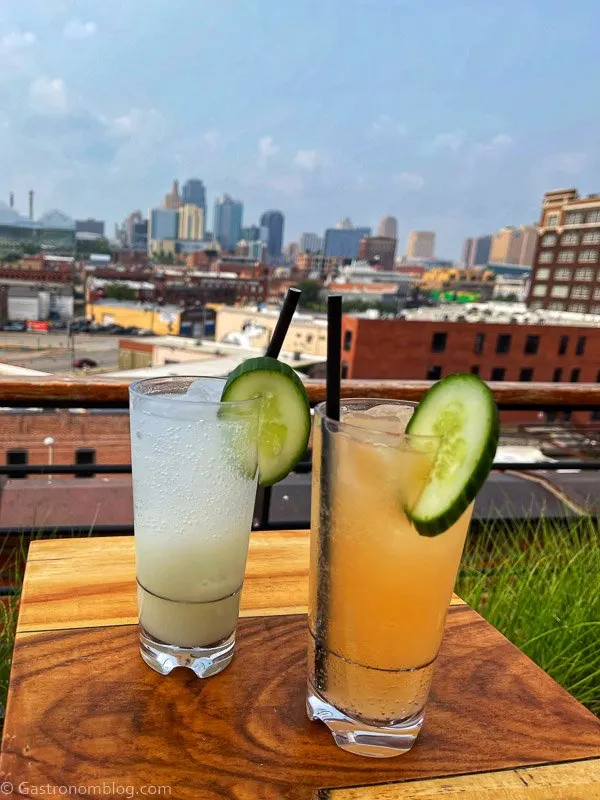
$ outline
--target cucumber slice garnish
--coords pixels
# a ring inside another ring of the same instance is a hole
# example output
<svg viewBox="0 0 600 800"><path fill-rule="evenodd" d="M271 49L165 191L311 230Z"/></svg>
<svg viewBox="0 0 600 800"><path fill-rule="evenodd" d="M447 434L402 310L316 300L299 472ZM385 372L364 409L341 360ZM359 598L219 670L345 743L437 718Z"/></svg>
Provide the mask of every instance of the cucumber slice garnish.
<svg viewBox="0 0 600 800"><path fill-rule="evenodd" d="M406 433L442 437L431 475L413 508L407 510L407 515L419 533L428 536L435 536L445 531L456 522L474 499L490 472L499 439L499 423L497 407L491 392L485 383L472 374L455 374L443 378L428 390L409 421Z"/></svg>
<svg viewBox="0 0 600 800"><path fill-rule="evenodd" d="M270 486L282 479L290 472L306 451L310 432L310 407L304 386L292 368L276 359L268 357L259 357L244 361L230 375L223 390L221 401L239 401L262 397L262 405L259 422L258 446L259 485Z"/></svg>

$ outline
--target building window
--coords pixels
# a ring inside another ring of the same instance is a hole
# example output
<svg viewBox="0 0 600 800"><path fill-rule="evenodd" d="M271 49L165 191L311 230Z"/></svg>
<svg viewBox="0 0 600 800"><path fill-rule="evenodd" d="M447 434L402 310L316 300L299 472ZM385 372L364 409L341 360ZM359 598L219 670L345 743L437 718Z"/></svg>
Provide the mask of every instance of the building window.
<svg viewBox="0 0 600 800"><path fill-rule="evenodd" d="M548 310L564 311L565 307L565 303L558 301L552 301L548 306Z"/></svg>
<svg viewBox="0 0 600 800"><path fill-rule="evenodd" d="M584 217L583 212L567 212L565 219L565 225L579 225L583 223Z"/></svg>
<svg viewBox="0 0 600 800"><path fill-rule="evenodd" d="M493 381L503 381L505 376L505 371L506 371L504 367L496 367L491 369L491 375L490 379Z"/></svg>
<svg viewBox="0 0 600 800"><path fill-rule="evenodd" d="M533 310L537 310L543 308L543 303L541 300L537 300L529 303L529 308Z"/></svg>
<svg viewBox="0 0 600 800"><path fill-rule="evenodd" d="M538 263L550 263L552 262L554 257L552 252L548 251L544 251L542 252L541 252L538 258Z"/></svg>
<svg viewBox="0 0 600 800"><path fill-rule="evenodd" d="M547 268L539 268L536 272L536 280L543 281L548 279L550 275L550 270Z"/></svg>
<svg viewBox="0 0 600 800"><path fill-rule="evenodd" d="M485 339L485 334L481 333L477 333L475 337L474 348L474 353L480 356L483 352Z"/></svg>
<svg viewBox="0 0 600 800"><path fill-rule="evenodd" d="M600 244L600 231L589 231L584 233L582 240L582 244L586 245L595 244Z"/></svg>
<svg viewBox="0 0 600 800"><path fill-rule="evenodd" d="M581 267L575 270L575 280L591 281L595 280L596 276L596 269L589 267Z"/></svg>
<svg viewBox="0 0 600 800"><path fill-rule="evenodd" d="M558 355L565 355L567 351L569 342L569 335L561 335L559 342Z"/></svg>
<svg viewBox="0 0 600 800"><path fill-rule="evenodd" d="M586 219L587 224L596 224L600 223L600 210L594 210L589 212L588 213Z"/></svg>
<svg viewBox="0 0 600 800"><path fill-rule="evenodd" d="M524 352L525 354L529 354L533 355L538 353L539 345L540 338L538 335L527 335L525 343Z"/></svg>
<svg viewBox="0 0 600 800"><path fill-rule="evenodd" d="M587 307L586 309L586 304L582 303L571 303L568 307L568 311L575 313L586 313Z"/></svg>
<svg viewBox="0 0 600 800"><path fill-rule="evenodd" d="M567 281L571 280L572 276L572 270L567 268L560 268L555 271L554 276L554 281Z"/></svg>
<svg viewBox="0 0 600 800"><path fill-rule="evenodd" d="M28 464L28 451L25 449L15 448L7 449L6 456L6 462L7 466L26 465ZM23 479L27 477L26 473L14 472L7 473L7 477L13 479Z"/></svg>
<svg viewBox="0 0 600 800"><path fill-rule="evenodd" d="M496 349L496 353L501 354L505 354L510 352L511 340L511 334L501 334L497 336Z"/></svg>
<svg viewBox="0 0 600 800"><path fill-rule="evenodd" d="M570 382L575 383L579 382L580 373L580 369L578 368L573 368L571 371L570 378Z"/></svg>
<svg viewBox="0 0 600 800"><path fill-rule="evenodd" d="M529 382L533 380L534 371L533 368L521 368L519 376L519 381L524 382Z"/></svg>
<svg viewBox="0 0 600 800"><path fill-rule="evenodd" d="M447 334L445 333L435 332L432 337L431 347L431 351L437 353L441 353L445 351L446 346Z"/></svg>
<svg viewBox="0 0 600 800"><path fill-rule="evenodd" d="M343 361L341 367L341 378L345 380L348 376L349 369L348 364L347 362Z"/></svg>
<svg viewBox="0 0 600 800"><path fill-rule="evenodd" d="M472 365L470 370L471 374L478 376L479 376L480 372L480 366L478 365Z"/></svg>
<svg viewBox="0 0 600 800"><path fill-rule="evenodd" d="M352 346L352 331L347 329L344 333L344 350L346 351L350 351Z"/></svg>
<svg viewBox="0 0 600 800"><path fill-rule="evenodd" d="M562 372L563 372L562 368L555 368L553 374L552 381L555 382L560 382L562 379Z"/></svg>
<svg viewBox="0 0 600 800"><path fill-rule="evenodd" d="M426 375L427 380L435 381L440 379L442 375L442 367L438 365L428 367Z"/></svg>
<svg viewBox="0 0 600 800"><path fill-rule="evenodd" d="M551 247L556 245L557 241L557 236L554 234L546 234L541 241L541 245L544 247Z"/></svg>
<svg viewBox="0 0 600 800"><path fill-rule="evenodd" d="M567 285L561 286L563 285L554 285L551 289L551 297L562 298L567 298L569 293L569 288Z"/></svg>
<svg viewBox="0 0 600 800"><path fill-rule="evenodd" d="M591 289L589 286L576 285L571 288L571 298L590 299Z"/></svg>
<svg viewBox="0 0 600 800"><path fill-rule="evenodd" d="M593 304L590 309L590 313L595 314L600 314L600 304Z"/></svg>
<svg viewBox="0 0 600 800"><path fill-rule="evenodd" d="M576 355L580 356L584 355L586 344L586 336L579 336L576 347Z"/></svg>
<svg viewBox="0 0 600 800"><path fill-rule="evenodd" d="M546 227L555 227L558 225L559 217L559 213L548 213L545 220Z"/></svg>
<svg viewBox="0 0 600 800"><path fill-rule="evenodd" d="M547 284L536 284L533 286L532 295L535 297L545 297L547 294L547 288L548 290Z"/></svg>
<svg viewBox="0 0 600 800"><path fill-rule="evenodd" d="M572 232L568 232L563 234L561 238L561 245L565 245L570 246L579 244L579 234Z"/></svg>
<svg viewBox="0 0 600 800"><path fill-rule="evenodd" d="M575 252L570 250L560 251L558 255L558 260L557 258L558 263L573 263L575 260Z"/></svg>
<svg viewBox="0 0 600 800"><path fill-rule="evenodd" d="M596 263L598 260L598 251L593 249L588 249L580 251L578 259L579 263ZM592 274L593 277L593 271Z"/></svg>
<svg viewBox="0 0 600 800"><path fill-rule="evenodd" d="M92 448L77 448L75 451L75 464L80 465L92 465L96 463L96 450ZM89 478L94 477L95 473L91 470L74 474L76 478Z"/></svg>

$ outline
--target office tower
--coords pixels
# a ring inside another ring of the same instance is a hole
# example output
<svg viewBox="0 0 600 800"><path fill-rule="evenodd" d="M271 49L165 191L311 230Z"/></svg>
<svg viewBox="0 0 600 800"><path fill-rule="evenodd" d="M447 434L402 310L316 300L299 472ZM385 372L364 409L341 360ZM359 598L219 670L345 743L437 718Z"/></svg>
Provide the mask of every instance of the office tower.
<svg viewBox="0 0 600 800"><path fill-rule="evenodd" d="M248 242L260 241L260 228L256 225L250 225L242 228L241 227L240 238Z"/></svg>
<svg viewBox="0 0 600 800"><path fill-rule="evenodd" d="M396 248L396 239L394 238L379 236L373 237L365 237L360 240L358 255L359 258L370 262L382 269L390 271L394 269L394 265Z"/></svg>
<svg viewBox="0 0 600 800"><path fill-rule="evenodd" d="M177 209L157 208L150 211L149 239L153 240L176 240L178 233L178 213Z"/></svg>
<svg viewBox="0 0 600 800"><path fill-rule="evenodd" d="M242 226L243 204L241 202L233 200L229 195L224 194L215 201L214 209L213 232L215 239L220 243L221 247L224 251L233 252L237 243L240 239L241 228Z"/></svg>
<svg viewBox="0 0 600 800"><path fill-rule="evenodd" d="M413 231L409 233L407 244L406 253L407 258L422 258L426 259L434 257L435 247L435 241L436 237L435 232L429 231Z"/></svg>
<svg viewBox="0 0 600 800"><path fill-rule="evenodd" d="M339 259L353 259L357 258L361 239L370 236L371 232L370 228L363 227L350 229L344 228L330 228L325 231L323 251L324 256Z"/></svg>
<svg viewBox="0 0 600 800"><path fill-rule="evenodd" d="M483 235L485 236L467 238L464 242L461 260L465 267L479 266L487 264L490 260L490 252L492 240L492 235Z"/></svg>
<svg viewBox="0 0 600 800"><path fill-rule="evenodd" d="M205 225L203 208L198 205L190 203L185 203L179 210L178 238L181 240L201 241L204 236L204 229Z"/></svg>
<svg viewBox="0 0 600 800"><path fill-rule="evenodd" d="M306 232L308 233L302 233L299 240L299 246L300 252L317 253L321 250L323 242L321 237L318 234Z"/></svg>
<svg viewBox="0 0 600 800"><path fill-rule="evenodd" d="M297 256L299 251L299 246L297 242L292 242L287 244L285 248L285 254L288 261L295 262Z"/></svg>
<svg viewBox="0 0 600 800"><path fill-rule="evenodd" d="M383 237L397 240L397 222L396 218L387 215L380 220L377 230L377 237Z"/></svg>
<svg viewBox="0 0 600 800"><path fill-rule="evenodd" d="M353 225L351 219L347 217L340 219L336 226L336 229L343 230L349 230L353 229Z"/></svg>
<svg viewBox="0 0 600 800"><path fill-rule="evenodd" d="M174 178L171 192L166 195L164 199L163 206L166 209L178 209L181 205L181 197L179 193L179 186L178 181Z"/></svg>
<svg viewBox="0 0 600 800"><path fill-rule="evenodd" d="M202 180L193 178L186 181L182 189L182 204L187 205L195 205L202 209L204 213L204 218L206 218L206 190Z"/></svg>
<svg viewBox="0 0 600 800"><path fill-rule="evenodd" d="M268 230L266 241L268 255L272 258L278 258L282 252L284 224L284 215L279 210L269 210L262 214L259 221L260 226Z"/></svg>

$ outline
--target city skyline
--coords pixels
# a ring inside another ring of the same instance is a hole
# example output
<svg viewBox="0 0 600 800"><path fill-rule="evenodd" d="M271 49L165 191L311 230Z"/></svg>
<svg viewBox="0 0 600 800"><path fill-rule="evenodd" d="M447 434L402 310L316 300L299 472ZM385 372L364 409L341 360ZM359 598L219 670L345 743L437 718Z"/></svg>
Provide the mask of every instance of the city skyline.
<svg viewBox="0 0 600 800"><path fill-rule="evenodd" d="M34 187L39 209L62 208L74 218L104 219L109 231L133 209L157 207L175 175L201 178L207 190L207 209L224 191L244 202L246 220L256 222L266 208L280 208L286 216L286 242L297 240L303 231L322 233L344 215L373 230L384 215L397 217L399 242L412 230L436 230L439 256L458 258L464 237L482 235L507 225L526 225L536 219L541 195L552 188L577 185L589 193L600 186L600 159L595 150L600 113L591 102L600 70L592 56L600 9L589 0L568 11L556 0L532 0L525 9L515 0L506 0L502 7L458 1L450 5L434 0L423 9L385 0L351 8L337 0L324 4L309 0L301 7L274 7L263 0L230 14L217 4L175 0L164 14L133 0L123 8L113 0L100 4L83 0L76 4L4 1L0 14L0 158L3 169L3 202L13 190L21 213L27 214L27 191ZM228 65L197 95L196 78L221 61L226 47ZM166 60L157 56L157 40L164 51L185 55ZM395 46L400 32L410 30L399 52ZM191 46L202 37L202 47Z"/></svg>

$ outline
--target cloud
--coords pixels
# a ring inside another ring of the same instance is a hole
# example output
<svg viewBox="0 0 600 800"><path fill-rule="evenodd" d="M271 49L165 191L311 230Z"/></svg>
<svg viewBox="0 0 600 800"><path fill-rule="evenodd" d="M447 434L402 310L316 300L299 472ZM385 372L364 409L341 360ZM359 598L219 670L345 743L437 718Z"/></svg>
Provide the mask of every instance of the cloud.
<svg viewBox="0 0 600 800"><path fill-rule="evenodd" d="M299 194L304 187L303 179L296 173L289 173L270 178L266 183L270 188L287 196L291 196Z"/></svg>
<svg viewBox="0 0 600 800"><path fill-rule="evenodd" d="M464 144L466 134L462 131L455 131L438 134L426 147L425 152L432 154L443 152L458 152Z"/></svg>
<svg viewBox="0 0 600 800"><path fill-rule="evenodd" d="M216 151L219 145L219 133L215 130L209 130L204 133L203 137L204 141L209 147L212 152Z"/></svg>
<svg viewBox="0 0 600 800"><path fill-rule="evenodd" d="M110 131L117 136L129 137L139 134L144 131L153 130L162 124L162 117L155 109L143 110L133 106L127 113L112 120L109 124Z"/></svg>
<svg viewBox="0 0 600 800"><path fill-rule="evenodd" d="M259 159L258 157L259 164L262 168L266 167L268 160L274 156L279 152L279 147L275 142L274 138L270 135L260 137L258 143Z"/></svg>
<svg viewBox="0 0 600 800"><path fill-rule="evenodd" d="M67 96L65 83L63 79L59 78L53 78L41 77L36 79L30 84L29 91L29 97L32 107L37 111L43 113L64 113L67 108Z"/></svg>
<svg viewBox="0 0 600 800"><path fill-rule="evenodd" d="M384 132L387 133L392 133L403 136L408 132L407 126L403 123L393 121L389 114L381 114L377 119L372 122L371 126L371 130L376 133Z"/></svg>
<svg viewBox="0 0 600 800"><path fill-rule="evenodd" d="M28 31L21 32L19 31L12 31L0 39L0 48L3 50L10 51L28 47L36 43L37 39L35 33Z"/></svg>
<svg viewBox="0 0 600 800"><path fill-rule="evenodd" d="M317 149L305 150L301 149L296 152L292 163L299 169L311 172L315 171L321 164L321 161Z"/></svg>
<svg viewBox="0 0 600 800"><path fill-rule="evenodd" d="M402 185L408 188L417 190L422 188L425 182L423 176L417 173L407 172L401 172L394 175L393 179L395 183Z"/></svg>
<svg viewBox="0 0 600 800"><path fill-rule="evenodd" d="M474 151L474 156L483 156L496 154L504 151L514 144L514 139L509 135L504 133L500 133L493 136L489 141L480 143L475 146Z"/></svg>
<svg viewBox="0 0 600 800"><path fill-rule="evenodd" d="M64 38L72 40L85 39L95 35L98 29L96 22L92 21L88 21L84 22L77 19L72 19L65 24L63 31Z"/></svg>

